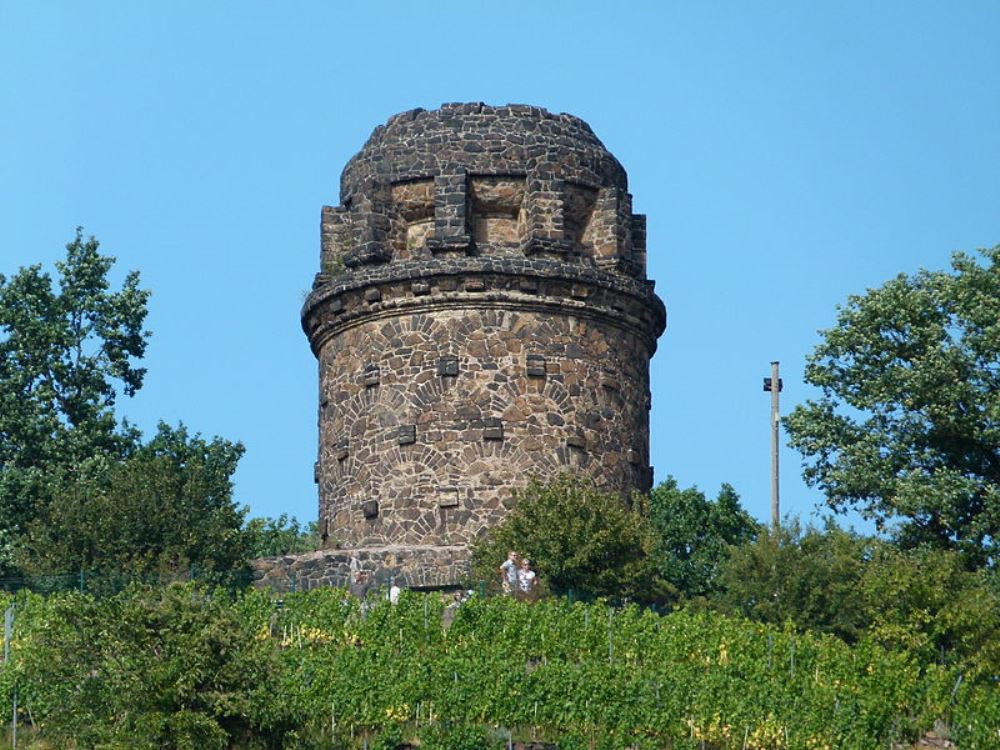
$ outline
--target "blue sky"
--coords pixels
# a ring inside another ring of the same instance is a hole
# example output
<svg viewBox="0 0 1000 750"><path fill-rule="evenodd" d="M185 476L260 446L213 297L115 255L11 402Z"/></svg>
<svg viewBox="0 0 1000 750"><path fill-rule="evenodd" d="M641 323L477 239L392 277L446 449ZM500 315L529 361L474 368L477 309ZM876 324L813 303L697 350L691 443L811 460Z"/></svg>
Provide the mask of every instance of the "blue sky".
<svg viewBox="0 0 1000 750"><path fill-rule="evenodd" d="M315 518L316 365L298 323L300 304L318 266L320 206L338 203L339 172L376 126L398 111L456 101L531 103L583 117L628 170L636 209L649 217L649 271L669 309L670 322L652 366L653 413L652 456L657 473L715 494L721 481L733 483L751 513L764 520L769 512L769 399L760 386L773 358L782 362L783 412L813 394L801 381L804 360L845 299L902 272L945 267L952 252L1000 244L1000 4L993 2L515 2L45 2L0 0L0 272L57 260L79 224L118 259L116 275L138 268L151 297L147 385L120 410L149 432L159 419L247 444L237 478L237 499L255 514ZM782 509L807 518L821 498L801 482L799 456L786 447L782 453Z"/></svg>

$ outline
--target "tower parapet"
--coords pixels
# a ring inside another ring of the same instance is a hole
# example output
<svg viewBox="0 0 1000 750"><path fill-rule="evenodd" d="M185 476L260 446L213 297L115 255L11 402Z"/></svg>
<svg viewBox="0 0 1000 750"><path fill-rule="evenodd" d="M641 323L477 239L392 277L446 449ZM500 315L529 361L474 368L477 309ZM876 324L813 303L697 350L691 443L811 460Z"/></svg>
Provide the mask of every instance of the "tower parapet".
<svg viewBox="0 0 1000 750"><path fill-rule="evenodd" d="M645 216L633 214L625 171L580 118L522 105L452 104L433 111L415 110L397 115L376 130L342 172L340 205L321 210L321 269L302 311L302 324L320 364L319 461L320 527L329 543L369 556L372 549L409 549L407 560L448 550L450 576L462 550L512 508L512 492L534 476L544 481L564 472L584 473L611 492L647 491L653 482L649 458L649 362L666 322L665 309L646 277Z"/></svg>

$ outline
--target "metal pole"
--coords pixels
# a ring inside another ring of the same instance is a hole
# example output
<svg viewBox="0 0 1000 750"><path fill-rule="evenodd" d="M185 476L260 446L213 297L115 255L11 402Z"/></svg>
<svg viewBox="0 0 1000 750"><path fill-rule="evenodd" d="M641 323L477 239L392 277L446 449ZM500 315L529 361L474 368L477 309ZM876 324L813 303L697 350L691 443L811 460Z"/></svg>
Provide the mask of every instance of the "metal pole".
<svg viewBox="0 0 1000 750"><path fill-rule="evenodd" d="M5 612L4 623L4 658L5 664L9 661L11 650L11 643L13 635L15 604L11 603ZM12 748L16 750L17 744L17 705L18 701L17 686L15 681L13 696L13 708L11 730L12 740Z"/></svg>
<svg viewBox="0 0 1000 750"><path fill-rule="evenodd" d="M779 477L779 440L780 418L779 397L781 389L781 381L779 375L779 361L771 361L771 419L772 423L771 440L772 466L771 489L771 520L772 526L776 531L780 526Z"/></svg>
<svg viewBox="0 0 1000 750"><path fill-rule="evenodd" d="M4 620L4 663L10 659L11 643L13 635L15 604L11 603L5 611Z"/></svg>

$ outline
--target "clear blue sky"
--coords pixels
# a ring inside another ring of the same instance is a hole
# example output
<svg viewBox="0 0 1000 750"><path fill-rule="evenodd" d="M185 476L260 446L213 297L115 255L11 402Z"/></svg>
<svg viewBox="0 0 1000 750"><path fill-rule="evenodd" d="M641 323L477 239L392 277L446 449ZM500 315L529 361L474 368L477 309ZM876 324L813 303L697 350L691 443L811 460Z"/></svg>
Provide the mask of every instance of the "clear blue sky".
<svg viewBox="0 0 1000 750"><path fill-rule="evenodd" d="M375 127L396 111L457 101L529 103L582 116L628 170L636 210L648 214L650 273L669 309L670 323L653 363L653 460L660 480L669 473L714 495L722 481L732 482L756 517L767 518L769 498L769 399L760 386L773 358L782 361L784 411L811 395L801 381L804 360L845 299L904 271L945 267L952 251L1000 244L1000 2L541 2L72 2L0 1L0 271L57 259L79 223L119 259L116 274L135 268L152 291L147 385L120 410L149 432L159 418L247 444L237 477L237 498L256 514L315 518L316 365L298 323L299 307L318 265L320 205L338 203L338 173ZM799 455L783 449L783 509L807 517L820 498L801 482Z"/></svg>

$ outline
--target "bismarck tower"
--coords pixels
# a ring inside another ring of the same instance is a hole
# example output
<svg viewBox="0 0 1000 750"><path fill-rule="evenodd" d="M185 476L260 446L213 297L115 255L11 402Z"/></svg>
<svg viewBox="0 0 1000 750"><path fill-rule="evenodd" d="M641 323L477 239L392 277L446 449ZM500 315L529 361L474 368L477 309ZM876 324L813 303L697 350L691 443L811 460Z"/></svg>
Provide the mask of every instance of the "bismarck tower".
<svg viewBox="0 0 1000 750"><path fill-rule="evenodd" d="M360 560L382 562L412 585L450 583L462 572L467 545L512 508L512 492L534 476L544 481L564 472L588 474L609 491L649 490L653 479L649 459L649 362L665 324L665 309L646 277L646 217L632 213L625 170L580 118L532 107L460 104L401 113L376 130L341 175L340 206L322 209L321 269L302 311L302 324L319 363L319 520L326 544ZM437 572L433 581L415 579L416 570Z"/></svg>

